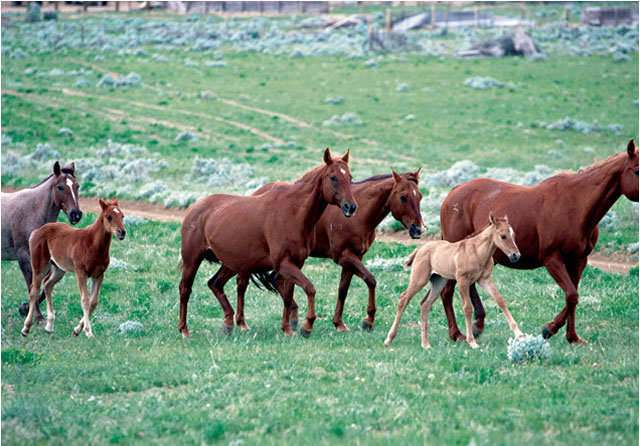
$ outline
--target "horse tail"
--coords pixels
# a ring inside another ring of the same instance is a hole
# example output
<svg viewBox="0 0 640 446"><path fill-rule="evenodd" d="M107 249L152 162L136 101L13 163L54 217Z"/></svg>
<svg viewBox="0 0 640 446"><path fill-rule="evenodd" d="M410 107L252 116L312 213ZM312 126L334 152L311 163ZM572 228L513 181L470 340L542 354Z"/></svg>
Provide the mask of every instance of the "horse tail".
<svg viewBox="0 0 640 446"><path fill-rule="evenodd" d="M258 289L262 289L260 282L266 290L273 293L277 293L277 287L275 281L278 275L274 270L269 272L263 272L255 273L250 276L252 282Z"/></svg>
<svg viewBox="0 0 640 446"><path fill-rule="evenodd" d="M422 247L418 247L408 256L403 265L405 270L410 270L416 255L417 255L418 250Z"/></svg>

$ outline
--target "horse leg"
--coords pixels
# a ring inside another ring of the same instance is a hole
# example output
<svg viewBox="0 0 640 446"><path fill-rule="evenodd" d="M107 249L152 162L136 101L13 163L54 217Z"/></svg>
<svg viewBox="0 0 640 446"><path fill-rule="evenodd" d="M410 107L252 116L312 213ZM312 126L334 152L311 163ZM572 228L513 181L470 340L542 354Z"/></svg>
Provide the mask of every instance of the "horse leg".
<svg viewBox="0 0 640 446"><path fill-rule="evenodd" d="M100 288L104 278L104 274L103 274L96 278L91 278L90 289L89 313L87 317L87 322L91 315L97 306L98 302ZM93 336L91 328L91 325L89 325L89 330L91 333L90 337L94 337Z"/></svg>
<svg viewBox="0 0 640 446"><path fill-rule="evenodd" d="M313 285L300 270L290 259L287 258L282 261L278 267L277 272L279 274L286 280L301 287L307 296L308 302L306 320L301 325L299 331L303 337L308 337L313 330L313 324L316 318L315 305L315 297L316 291Z"/></svg>
<svg viewBox="0 0 640 446"><path fill-rule="evenodd" d="M586 344L587 342L579 338L575 330L575 308L579 300L577 288L574 284L562 260L556 255L548 258L544 265L547 270L552 277L564 291L566 295L566 302L564 307L554 320L544 325L542 331L543 337L547 339L556 334L561 327L566 323L569 315L572 315L572 326L567 328L567 338L568 342L578 344Z"/></svg>
<svg viewBox="0 0 640 446"><path fill-rule="evenodd" d="M430 282L431 288L421 302L421 324L422 340L421 344L423 348L431 348L428 338L428 315L433 304L448 283L448 280L438 275L432 275Z"/></svg>
<svg viewBox="0 0 640 446"><path fill-rule="evenodd" d="M224 334L229 335L232 333L234 325L234 312L229 302L227 297L224 293L224 286L231 278L237 274L237 273L223 265L211 278L208 282L208 285L219 302L222 308L225 318L221 328Z"/></svg>
<svg viewBox="0 0 640 446"><path fill-rule="evenodd" d="M567 262L565 265L573 284L577 290L583 272L588 262L588 258L581 258L571 262ZM567 339L572 343L576 342L580 344L586 342L579 339L575 329L575 311L576 307L574 306L572 310L567 315Z"/></svg>
<svg viewBox="0 0 640 446"><path fill-rule="evenodd" d="M280 275L276 281L276 287L283 300L283 315L281 324L281 328L285 336L285 337L292 336L294 333L291 326L291 313L294 302L293 301L294 286L293 282L286 281ZM297 304L296 309L297 311Z"/></svg>
<svg viewBox="0 0 640 446"><path fill-rule="evenodd" d="M54 326L55 316L52 304L52 292L55 285L63 278L66 273L65 271L59 268L54 264L49 272L44 279L44 290L42 294L45 296L47 303L47 322L44 330L52 334Z"/></svg>
<svg viewBox="0 0 640 446"><path fill-rule="evenodd" d="M73 333L76 337L84 330L87 337L92 338L93 336L89 318L91 302L87 285L87 280L88 278L85 272L81 270L76 270L77 280L81 296L81 304L83 312L83 316L78 325L73 329Z"/></svg>
<svg viewBox="0 0 640 446"><path fill-rule="evenodd" d="M186 338L190 336L187 325L187 308L192 289L193 283L200 265L204 257L204 253L200 253L196 256L192 256L183 252L182 255L183 260L182 271L182 277L179 285L180 305L180 311L178 327L184 338Z"/></svg>
<svg viewBox="0 0 640 446"><path fill-rule="evenodd" d="M483 307L481 300L474 283L470 287L469 291L470 299L474 309L475 321L472 326L473 333L475 338L481 337L485 327L485 321L486 313Z"/></svg>
<svg viewBox="0 0 640 446"><path fill-rule="evenodd" d="M465 279L458 277L457 279L458 285L458 289L462 298L463 308L466 324L467 338L467 342L471 347L475 349L479 347L475 340L473 333L472 325L472 321L473 309L470 299L469 292L469 282Z"/></svg>
<svg viewBox="0 0 640 446"><path fill-rule="evenodd" d="M26 247L17 251L18 263L26 283L28 292L30 293L33 275L29 250ZM35 322L38 324L42 324L45 320L40 309L40 304L44 299L43 293L36 302L35 313ZM22 302L18 309L21 316L26 316L29 310L30 302Z"/></svg>
<svg viewBox="0 0 640 446"><path fill-rule="evenodd" d="M478 282L483 289L491 296L503 312L508 322L510 328L514 334L516 338L522 337L523 335L508 309L505 301L503 297L497 290L493 281L491 277Z"/></svg>
<svg viewBox="0 0 640 446"><path fill-rule="evenodd" d="M415 266L415 264L411 272L410 283L407 289L402 293L398 302L396 315L392 326L384 343L385 346L390 346L397 333L402 314L415 294L422 290L429 280L430 272L430 267L429 267L426 275L422 272L417 273Z"/></svg>
<svg viewBox="0 0 640 446"><path fill-rule="evenodd" d="M237 285L237 299L236 318L235 316L236 323L240 330L250 330L245 321L244 314L244 303L245 295L250 279L250 275L242 273L244 274L238 274L236 279Z"/></svg>
<svg viewBox="0 0 640 446"><path fill-rule="evenodd" d="M21 334L24 338L28 335L33 324L35 308L39 295L40 297L42 283L44 275L45 275L41 268L39 268L36 273L32 275L32 283L30 289L30 296L28 311Z"/></svg>
<svg viewBox="0 0 640 446"><path fill-rule="evenodd" d="M376 309L375 300L376 280L372 273L365 268L360 259L348 251L340 260L339 263L343 268L347 268L351 273L356 275L362 279L368 287L369 293L369 299L367 309L367 317L362 320L362 328L366 331L371 332L375 323L375 317ZM347 283L347 292L349 286ZM342 310L339 315L342 316ZM345 300L346 298L346 291L345 293Z"/></svg>
<svg viewBox="0 0 640 446"><path fill-rule="evenodd" d="M459 329L457 325L455 314L453 308L453 297L455 290L456 280L449 280L442 292L441 295L449 330L449 336L452 341L460 342L466 339Z"/></svg>
<svg viewBox="0 0 640 446"><path fill-rule="evenodd" d="M339 332L345 332L350 331L348 327L343 323L342 315L343 315L344 304L347 296L353 273L345 267L342 268L341 276L338 293L338 297L334 314L333 321L334 325Z"/></svg>

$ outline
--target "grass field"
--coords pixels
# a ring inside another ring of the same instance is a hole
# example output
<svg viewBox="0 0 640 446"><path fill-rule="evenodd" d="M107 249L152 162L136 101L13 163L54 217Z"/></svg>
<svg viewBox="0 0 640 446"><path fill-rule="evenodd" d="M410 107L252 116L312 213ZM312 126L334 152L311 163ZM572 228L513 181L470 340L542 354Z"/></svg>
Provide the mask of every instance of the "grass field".
<svg viewBox="0 0 640 446"><path fill-rule="evenodd" d="M203 264L195 284L188 321L193 338L183 342L177 330L180 223L150 222L129 227L126 241L113 240L111 256L120 267L108 271L93 321L95 340L70 335L82 312L75 278L70 274L54 289L55 333L49 336L36 326L26 340L20 337L23 320L15 310L27 293L17 263L2 261L2 443L206 443L239 444L324 443L593 444L638 442L638 269L619 275L588 267L581 282L576 331L590 346L575 348L564 340L564 330L550 340L552 355L542 363L515 365L507 359L508 324L499 309L486 295L487 327L477 351L450 341L442 307L436 303L431 315L429 352L421 349L418 298L408 308L392 348L382 347L400 294L409 282L405 271L374 271L378 284L377 321L373 334L358 329L365 312L367 288L356 278L345 306L345 322L352 332L339 335L331 322L340 272L334 263L310 258L304 271L316 286L318 320L311 338L284 338L279 327L282 309L279 297L250 287L247 297L248 332L221 333L222 310L205 283L216 267ZM46 176L56 151L63 162L76 161L83 195L118 193L118 197L178 205L218 191L246 194L263 181L292 180L320 162L324 146L340 154L350 147L354 178L423 166L423 214L435 236L439 199L451 186L428 181L462 160L474 162L482 176L489 169L513 169L517 178L543 164L552 172L583 167L623 149L638 132L638 42L628 61L616 63L609 55L571 56L550 53L546 61L533 63L521 58L463 60L406 53L370 56L363 60L333 55L291 57L294 47L281 54L242 51L229 42L207 52L147 43L120 51L68 47L40 52L27 42L35 35L51 37L49 28L3 28L2 103L2 186L25 187ZM499 267L493 276L523 332L535 334L563 308L565 296L545 271L518 272ZM623 198L614 206L597 249L637 260L638 208ZM409 254L413 247L377 241L365 258L399 259ZM541 127L567 117L591 124L596 119L603 129L586 133ZM96 87L107 71L121 78L134 71L142 79L140 87ZM106 18L62 20L70 27L103 26L107 40L120 34ZM466 78L491 76L508 86L477 91L464 85ZM324 126L325 121L354 112L362 125ZM142 323L142 332L122 334L119 326L129 320ZM198 135L198 141L175 141L183 130ZM39 143L50 143L40 158L29 157ZM197 159L205 159L216 169L199 171ZM6 57L21 45L29 57ZM228 66L207 67L204 62L223 59ZM85 213L80 227L92 223L97 216ZM297 289L296 298L304 311L307 301ZM341 104L326 103L327 97L345 98ZM378 68L365 67L365 60L375 59ZM61 127L71 129L71 136L59 135ZM81 76L90 86L75 86ZM141 14L139 27L151 19ZM458 322L463 320L457 295ZM233 303L234 286L226 286Z"/></svg>

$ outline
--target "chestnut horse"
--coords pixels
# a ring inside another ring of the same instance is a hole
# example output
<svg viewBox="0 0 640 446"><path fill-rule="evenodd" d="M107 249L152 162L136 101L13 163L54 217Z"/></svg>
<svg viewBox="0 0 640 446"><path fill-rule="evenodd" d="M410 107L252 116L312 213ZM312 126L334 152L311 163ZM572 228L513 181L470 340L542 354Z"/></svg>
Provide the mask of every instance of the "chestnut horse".
<svg viewBox="0 0 640 446"><path fill-rule="evenodd" d="M390 346L397 333L401 317L413 296L421 290L430 281L431 288L421 303L422 348L431 348L428 338L428 315L432 305L444 288L449 279L455 279L458 283L466 321L467 341L472 348L478 348L473 333L471 319L473 311L469 296L469 286L477 282L492 296L505 315L509 325L516 338L523 336L507 307L504 299L497 290L491 276L494 266L493 254L499 249L513 262L517 262L520 257L520 253L514 240L515 234L506 217L499 219L495 218L492 212L489 217L490 224L477 235L454 243L443 240L431 241L415 249L405 262L405 268L411 268L410 283L406 291L401 294L398 304L396 317L384 343L385 346Z"/></svg>
<svg viewBox="0 0 640 446"><path fill-rule="evenodd" d="M517 234L516 241L523 255L518 263L511 264L505 255L498 251L494 255L495 261L510 268L523 269L534 269L544 266L566 295L566 304L556 318L543 326L542 334L547 339L556 334L561 327L567 324L566 338L568 342L578 344L587 343L577 335L575 327L575 312L578 301L578 286L588 258L597 242L599 233L598 224L615 202L623 195L637 203L639 196L638 171L639 161L638 150L633 139L628 144L626 152L619 153L576 172L562 172L534 186L529 187L514 185L486 178L476 179L455 187L442 204L441 219L443 239L453 242L461 240L483 227L490 209L499 214L508 214L511 218L511 224ZM449 281L442 294L442 298L449 325L449 336L455 341L463 336L457 326L452 307L452 298L455 282ZM478 337L483 331L485 313L474 285L469 291L475 310L476 321L474 327Z"/></svg>
<svg viewBox="0 0 640 446"><path fill-rule="evenodd" d="M358 214L347 220L337 208L331 207L324 212L315 228L315 244L310 257L332 258L334 262L342 267L342 272L333 322L337 330L341 332L349 331L342 319L344 305L353 275L360 277L369 288L369 298L366 317L362 320L362 328L369 332L373 329L376 309L375 300L376 280L372 273L366 269L362 262L363 257L375 241L375 229L389 213L407 228L411 237L417 240L422 234L424 226L420 211L421 194L418 187L420 168L416 171L398 174L391 168L392 174L374 176L352 184L353 196L359 204ZM244 320L244 299L250 276L240 273L237 278L238 290L238 299L236 321L239 328L245 330L249 329ZM260 195L271 189L276 183L269 183L256 191L253 195ZM298 306L293 299L291 323L296 324Z"/></svg>
<svg viewBox="0 0 640 446"><path fill-rule="evenodd" d="M351 192L351 176L348 165L349 151L341 158L332 159L329 148L324 151L323 164L309 171L293 183L279 183L270 190L259 196L241 196L214 194L200 200L190 207L183 221L181 247L182 263L182 279L180 283L180 315L178 327L185 338L189 336L186 319L188 302L197 270L204 259L222 263L223 267L208 281L208 285L220 303L224 312L225 320L222 325L223 332L230 334L233 328L233 310L224 292L225 283L238 273L259 274L274 270L282 277L280 294L284 296L284 309L281 327L285 335L293 335L289 322L291 302L294 284L302 287L308 298L307 318L300 328L301 335L307 336L312 332L315 318L315 288L300 270L314 245L314 228L328 204L339 206L346 217L350 217L356 212L357 206Z"/></svg>
<svg viewBox="0 0 640 446"><path fill-rule="evenodd" d="M82 217L77 198L79 185L75 177L75 163L63 167L56 161L53 165L53 173L36 185L14 193L0 193L1 213L1 260L17 260L26 283L27 291L30 287L32 282L32 274L29 247L29 237L34 230L47 223L56 222L61 209L68 216L69 222L73 225L79 222ZM36 322L44 321L38 304L44 299L44 294L36 305ZM23 317L27 314L29 303L24 301L20 306L19 310Z"/></svg>
<svg viewBox="0 0 640 446"><path fill-rule="evenodd" d="M93 337L91 324L89 318L97 305L99 292L105 273L110 261L109 252L112 234L122 241L126 237L126 231L123 225L123 216L118 201L114 196L113 200L105 202L100 198L101 213L92 225L81 229L74 228L62 223L49 223L34 231L30 239L31 262L33 273L33 281L31 285L29 310L21 334L26 338L33 323L33 316L35 304L40 295L43 279L51 266L51 272L44 282L44 292L47 302L47 322L45 328L46 332L53 332L55 316L52 304L52 292L55 285L68 272L75 272L81 296L83 315L78 326L74 328L73 334L77 336L83 329L88 337ZM90 277L91 281L90 295L87 286L87 281Z"/></svg>

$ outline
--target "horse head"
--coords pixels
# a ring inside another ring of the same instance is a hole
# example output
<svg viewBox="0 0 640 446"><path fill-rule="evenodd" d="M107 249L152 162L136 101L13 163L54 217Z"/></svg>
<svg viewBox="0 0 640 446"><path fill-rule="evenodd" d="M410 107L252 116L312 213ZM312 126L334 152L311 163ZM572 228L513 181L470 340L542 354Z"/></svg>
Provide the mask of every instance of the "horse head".
<svg viewBox="0 0 640 446"><path fill-rule="evenodd" d="M634 139L631 139L628 144L627 151L628 158L626 161L624 169L621 178L621 191L630 201L639 202L639 156L638 149L635 144Z"/></svg>
<svg viewBox="0 0 640 446"><path fill-rule="evenodd" d="M506 215L502 218L496 218L493 213L489 213L489 219L491 224L494 228L493 237L493 241L497 246L509 259L512 263L518 261L521 256L520 252L515 242L515 233L509 223Z"/></svg>
<svg viewBox="0 0 640 446"><path fill-rule="evenodd" d="M323 160L326 166L325 168L323 182L323 192L325 200L330 204L339 205L345 217L349 218L357 211L357 204L353 197L351 187L352 177L348 166L349 156L349 149L343 157L333 159L328 148L324 152Z"/></svg>
<svg viewBox="0 0 640 446"><path fill-rule="evenodd" d="M119 240L123 240L126 235L126 230L124 227L123 220L124 216L122 212L119 208L119 203L117 198L113 196L113 199L105 202L99 197L99 203L101 207L102 211L100 216L103 220L103 224L107 232L116 236Z"/></svg>
<svg viewBox="0 0 640 446"><path fill-rule="evenodd" d="M75 165L73 162L70 164L61 168L57 160L53 166L52 186L54 203L59 209L63 210L68 217L70 224L75 225L80 221L83 215L79 207L78 198L78 193L79 185L75 177Z"/></svg>
<svg viewBox="0 0 640 446"><path fill-rule="evenodd" d="M392 190L387 203L394 218L402 223L409 232L412 239L419 239L425 230L423 220L420 211L420 203L422 196L418 186L420 168L415 172L409 174L408 178L398 174L391 168L393 178L395 183Z"/></svg>

